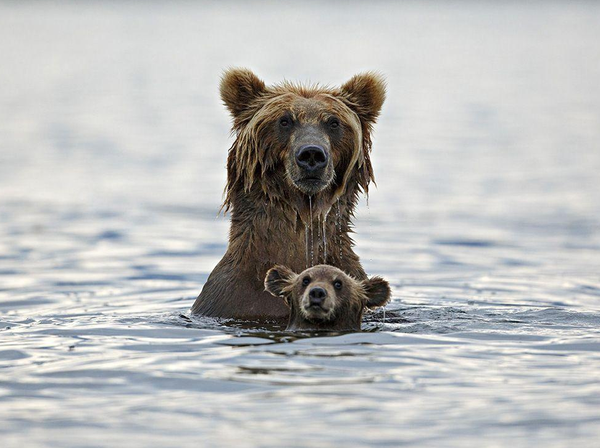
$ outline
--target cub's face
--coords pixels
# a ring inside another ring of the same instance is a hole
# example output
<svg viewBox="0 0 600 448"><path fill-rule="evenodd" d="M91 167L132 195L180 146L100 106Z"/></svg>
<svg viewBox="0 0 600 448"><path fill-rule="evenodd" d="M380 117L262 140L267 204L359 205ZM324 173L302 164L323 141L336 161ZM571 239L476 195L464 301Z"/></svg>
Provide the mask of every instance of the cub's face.
<svg viewBox="0 0 600 448"><path fill-rule="evenodd" d="M383 306L389 301L390 295L389 284L383 279L376 277L360 282L347 275L337 268L327 265L318 265L297 274L282 266L276 266L267 273L265 281L265 289L275 296L282 297L291 308L291 312L288 329L316 329L359 330L363 311L365 307L372 308Z"/></svg>
<svg viewBox="0 0 600 448"><path fill-rule="evenodd" d="M381 76L371 73L357 75L339 88L297 85L286 82L273 86L268 86L248 69L232 69L224 73L221 85L221 97L233 116L236 142L232 148L228 165L230 172L229 184L241 181L247 190L256 182L263 182L271 180L273 184L291 186L304 195L312 196L329 188L333 190L343 185L354 171L364 190L372 178L369 156L371 127L378 115L385 97L385 85ZM273 185L263 186L265 191L271 191Z"/></svg>

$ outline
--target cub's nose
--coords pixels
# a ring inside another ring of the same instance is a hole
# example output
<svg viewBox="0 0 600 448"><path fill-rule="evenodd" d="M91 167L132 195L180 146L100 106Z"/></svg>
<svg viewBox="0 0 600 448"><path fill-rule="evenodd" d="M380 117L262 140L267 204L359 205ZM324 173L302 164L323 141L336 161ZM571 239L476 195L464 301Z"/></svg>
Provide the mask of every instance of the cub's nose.
<svg viewBox="0 0 600 448"><path fill-rule="evenodd" d="M323 288L319 287L313 287L309 292L309 305L312 306L321 306L323 302L327 295L327 293Z"/></svg>
<svg viewBox="0 0 600 448"><path fill-rule="evenodd" d="M327 165L328 160L328 156L323 147L316 145L305 145L300 147L296 154L296 162L299 167L309 172L313 172L323 168Z"/></svg>

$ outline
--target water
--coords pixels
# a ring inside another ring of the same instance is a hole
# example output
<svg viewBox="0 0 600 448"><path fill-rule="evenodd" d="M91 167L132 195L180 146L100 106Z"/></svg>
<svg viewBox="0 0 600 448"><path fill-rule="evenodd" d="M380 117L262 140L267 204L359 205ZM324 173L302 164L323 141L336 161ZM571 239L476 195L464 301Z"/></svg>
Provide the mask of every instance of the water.
<svg viewBox="0 0 600 448"><path fill-rule="evenodd" d="M600 175L600 8L596 3L384 3L220 4L172 3L6 3L0 5L0 356L0 437L3 447L80 446L461 446L596 446L600 435ZM378 187L371 190L368 214L363 203L357 212L355 241L367 273L383 275L393 285L393 303L365 318L364 333L307 337L235 322L226 324L189 316L189 308L226 247L227 217L217 216L224 184L226 152L230 144L228 117L217 95L220 69L246 64L271 83L283 78L341 83L359 70L378 69L388 77L389 95L375 133L373 160Z"/></svg>

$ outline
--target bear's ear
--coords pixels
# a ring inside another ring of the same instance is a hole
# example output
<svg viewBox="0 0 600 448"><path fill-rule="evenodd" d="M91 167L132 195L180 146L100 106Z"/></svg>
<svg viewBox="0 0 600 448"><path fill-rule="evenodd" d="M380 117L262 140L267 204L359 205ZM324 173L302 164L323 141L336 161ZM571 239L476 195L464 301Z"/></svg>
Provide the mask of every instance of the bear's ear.
<svg viewBox="0 0 600 448"><path fill-rule="evenodd" d="M297 275L288 268L280 265L277 265L269 270L266 275L264 283L265 290L277 297L285 297L285 293L284 288L292 284Z"/></svg>
<svg viewBox="0 0 600 448"><path fill-rule="evenodd" d="M366 72L355 76L341 86L341 94L349 101L349 105L357 114L362 120L368 123L373 123L378 116L385 99L386 91L386 84L383 76L374 72Z"/></svg>
<svg viewBox="0 0 600 448"><path fill-rule="evenodd" d="M389 284L387 281L380 277L375 276L368 280L363 281L363 286L365 290L367 301L365 306L372 309L375 308L385 306L388 302L390 298L391 292Z"/></svg>
<svg viewBox="0 0 600 448"><path fill-rule="evenodd" d="M222 77L220 87L220 92L222 100L233 116L235 118L251 107L253 102L267 90L264 82L260 79L250 70L241 68L233 68L225 71Z"/></svg>

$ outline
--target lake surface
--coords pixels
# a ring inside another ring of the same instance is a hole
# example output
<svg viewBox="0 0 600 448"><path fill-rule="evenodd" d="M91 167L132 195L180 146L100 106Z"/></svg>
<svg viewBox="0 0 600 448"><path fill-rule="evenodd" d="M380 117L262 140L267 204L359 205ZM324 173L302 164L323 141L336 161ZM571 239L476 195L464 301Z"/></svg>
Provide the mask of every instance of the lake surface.
<svg viewBox="0 0 600 448"><path fill-rule="evenodd" d="M412 446L435 447L595 447L600 439L600 7L594 2L508 2L297 3L93 2L85 3L5 2L0 5L0 417L1 447L207 446L268 447ZM361 70L378 69L388 78L388 98L375 132L373 159L378 185L356 213L356 248L368 273L383 275L393 286L393 301L385 310L366 316L363 333L306 337L236 322L226 324L189 316L189 308L226 248L228 217L217 216L225 180L225 155L230 144L229 119L217 95L222 68L249 66L270 83L286 79L340 84Z"/></svg>

